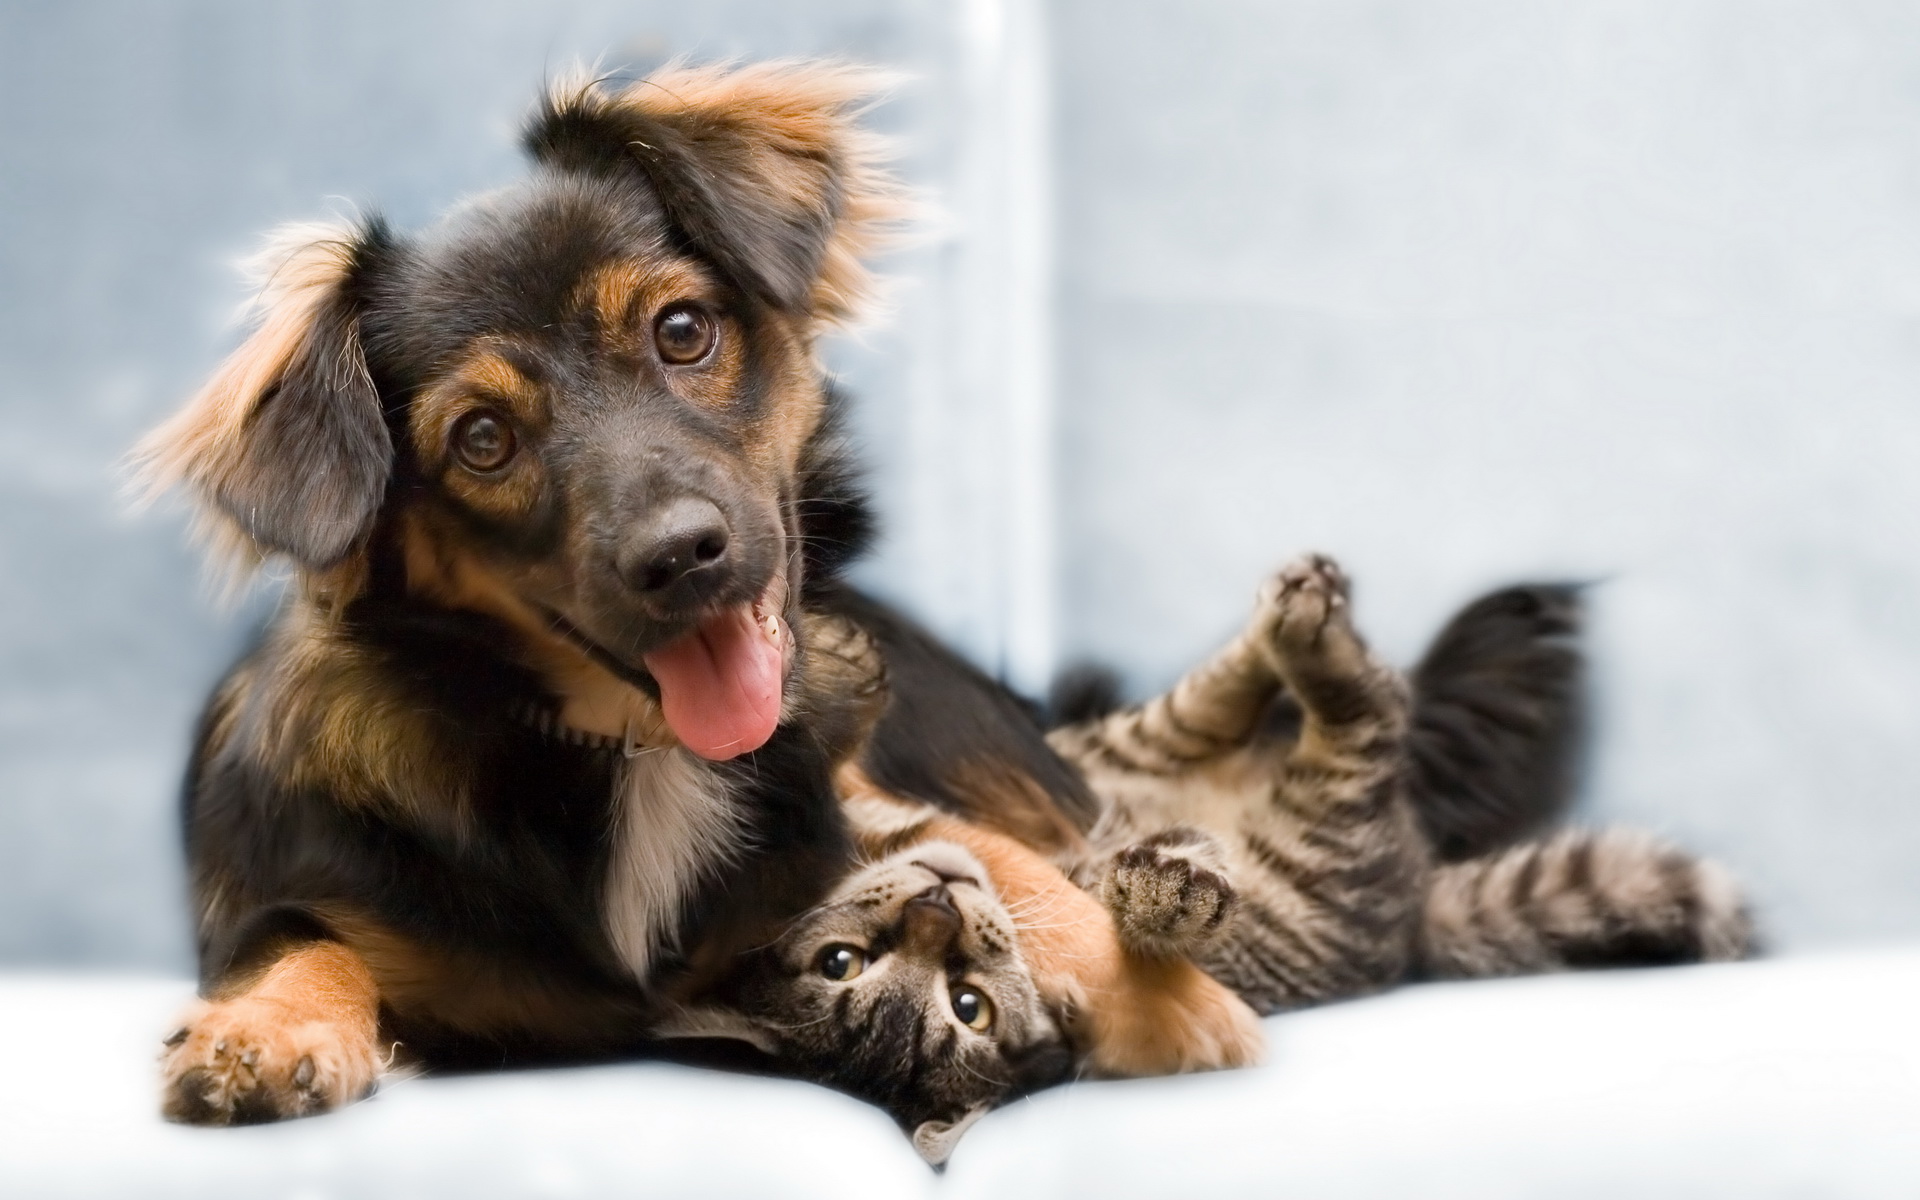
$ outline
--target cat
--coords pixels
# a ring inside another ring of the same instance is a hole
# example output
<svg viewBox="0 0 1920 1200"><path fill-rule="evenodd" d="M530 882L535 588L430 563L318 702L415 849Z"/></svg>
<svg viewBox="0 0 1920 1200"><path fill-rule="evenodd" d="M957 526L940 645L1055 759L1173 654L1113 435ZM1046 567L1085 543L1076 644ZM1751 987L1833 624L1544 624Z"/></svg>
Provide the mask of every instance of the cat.
<svg viewBox="0 0 1920 1200"><path fill-rule="evenodd" d="M1065 866L1106 903L1129 950L1190 957L1262 1013L1376 990L1416 973L1435 978L1475 977L1607 965L1646 965L1737 958L1750 947L1751 923L1739 890L1725 871L1631 831L1567 832L1484 851L1463 861L1441 862L1427 809L1449 792L1428 782L1416 807L1409 681L1371 655L1353 627L1348 581L1331 560L1311 555L1283 571L1264 588L1253 619L1232 643L1165 693L1142 705L1053 732L1049 743L1082 771L1104 807L1083 860ZM1422 769L1435 774L1443 733L1427 720Z"/></svg>
<svg viewBox="0 0 1920 1200"><path fill-rule="evenodd" d="M748 956L720 992L665 1022L659 1034L748 1040L791 1072L878 1102L900 1121L928 1161L942 1162L965 1127L997 1103L1074 1075L1144 1075L1252 1064L1263 1050L1256 1015L1378 990L1411 977L1462 978L1593 966L1731 959L1748 951L1751 924L1737 888L1723 870L1630 832L1566 832L1524 841L1533 819L1565 803L1564 788L1539 761L1561 762L1573 692L1522 676L1490 689L1487 673L1506 659L1566 673L1565 613L1515 622L1524 589L1481 600L1453 623L1410 680L1375 658L1353 628L1349 584L1331 559L1308 555L1268 581L1249 623L1228 646L1155 699L1055 729L1048 742L1083 774L1102 807L1091 832L1046 856L1004 832L879 788L852 762L839 771L842 805L866 861L772 944ZM879 655L858 627L814 631L814 643L881 704ZM1500 792L1518 777L1543 789L1533 801ZM1501 750L1513 761L1474 759Z"/></svg>

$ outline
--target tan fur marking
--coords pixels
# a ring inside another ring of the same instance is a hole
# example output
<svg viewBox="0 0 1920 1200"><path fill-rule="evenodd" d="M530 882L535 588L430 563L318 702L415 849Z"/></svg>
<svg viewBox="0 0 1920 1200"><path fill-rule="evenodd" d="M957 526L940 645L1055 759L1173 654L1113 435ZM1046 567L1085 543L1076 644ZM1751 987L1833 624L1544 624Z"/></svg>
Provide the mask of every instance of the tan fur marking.
<svg viewBox="0 0 1920 1200"><path fill-rule="evenodd" d="M747 446L747 454L766 478L791 479L805 444L817 430L826 408L820 370L813 361L811 340L793 321L772 315L759 328L765 362L780 364L777 374L770 379L768 412L760 423L758 434Z"/></svg>
<svg viewBox="0 0 1920 1200"><path fill-rule="evenodd" d="M570 727L605 737L621 738L633 730L637 743L654 747L677 744L652 698L614 676L552 630L516 592L468 551L455 532L439 530L428 514L413 509L402 516L400 535L410 591L451 608L483 613L500 619L521 636L520 652L527 665L538 671L563 702L560 718Z"/></svg>
<svg viewBox="0 0 1920 1200"><path fill-rule="evenodd" d="M373 975L359 956L341 944L324 942L301 946L282 957L239 994L196 1004L185 1016L163 1063L163 1111L170 1120L216 1125L266 1115L285 1117L324 1111L365 1095L381 1068L376 1043L379 992Z"/></svg>
<svg viewBox="0 0 1920 1200"><path fill-rule="evenodd" d="M273 701L259 718L264 726L242 740L258 747L292 786L324 788L344 804L385 804L419 822L446 830L464 828L470 781L460 757L445 752L442 728L387 677L377 661L341 630L333 618L313 608L295 607L277 634L284 647L273 659L272 675L258 684ZM222 727L232 728L241 707L236 705Z"/></svg>
<svg viewBox="0 0 1920 1200"><path fill-rule="evenodd" d="M690 259L670 258L656 260L630 259L607 263L588 272L573 302L593 312L602 336L620 341L626 348L651 350L654 318L669 304L686 301L715 305L719 299L719 287L706 269Z"/></svg>
<svg viewBox="0 0 1920 1200"><path fill-rule="evenodd" d="M527 513L538 503L546 485L546 474L539 455L531 452L550 426L550 408L544 391L515 367L495 344L484 341L447 374L423 391L408 408L410 433L424 472L437 478L450 494L479 512L505 516ZM448 443L456 424L467 414L484 410L499 413L508 422L516 442L516 454L505 466L481 476L462 467Z"/></svg>

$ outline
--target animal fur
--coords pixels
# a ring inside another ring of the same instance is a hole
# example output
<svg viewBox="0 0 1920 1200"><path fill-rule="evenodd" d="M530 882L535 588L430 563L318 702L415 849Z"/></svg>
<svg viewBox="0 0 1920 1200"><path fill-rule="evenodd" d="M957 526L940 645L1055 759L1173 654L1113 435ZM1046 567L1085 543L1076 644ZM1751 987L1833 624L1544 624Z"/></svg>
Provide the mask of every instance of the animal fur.
<svg viewBox="0 0 1920 1200"><path fill-rule="evenodd" d="M146 485L187 490L218 559L242 572L272 557L295 573L274 625L217 688L201 720L186 781L185 822L203 994L164 1060L164 1109L173 1119L216 1124L318 1112L356 1097L391 1050L430 1066L592 1057L646 1050L650 1023L817 899L851 853L829 776L871 721L870 702L812 639L821 612L885 613L832 580L871 529L814 345L820 333L861 319L875 290L864 263L909 209L859 119L874 79L844 66L781 64L671 70L627 87L576 78L550 88L525 129L533 169L523 181L458 207L433 231L403 235L379 219L282 230L253 264L259 289L254 330L194 398L138 450ZM917 756L891 725L873 743L881 771L933 780L971 770L1038 812L1084 811L1085 792L1020 713L989 705L960 742ZM652 662L693 637L734 663L774 664L776 697L739 705L772 728L691 752ZM926 650L899 672L903 704L931 711L980 685L949 656Z"/></svg>
<svg viewBox="0 0 1920 1200"><path fill-rule="evenodd" d="M1637 834L1564 832L1546 841L1497 846L1557 807L1571 749L1559 734L1579 698L1575 595L1554 588L1515 587L1477 601L1446 627L1410 686L1369 652L1353 626L1346 579L1328 559L1308 556L1269 581L1245 630L1162 696L1054 730L1052 745L1083 772L1100 808L1091 830L1019 821L1019 805L973 816L878 787L861 767L842 768L839 791L864 862L819 903L742 959L708 1006L678 1012L661 1029L676 1036L744 1039L786 1069L885 1105L936 1162L980 1112L1047 1081L1036 1069L1068 1051L1081 1074L1127 1076L1213 1069L1257 1061L1263 1041L1252 1010L1267 1012L1371 992L1414 976L1460 977L1736 958L1746 951L1750 932L1739 891L1721 869ZM889 669L870 633L840 638L847 677L879 679ZM1442 862L1435 843L1473 837L1493 847L1463 862ZM1429 796L1440 765L1467 791Z"/></svg>

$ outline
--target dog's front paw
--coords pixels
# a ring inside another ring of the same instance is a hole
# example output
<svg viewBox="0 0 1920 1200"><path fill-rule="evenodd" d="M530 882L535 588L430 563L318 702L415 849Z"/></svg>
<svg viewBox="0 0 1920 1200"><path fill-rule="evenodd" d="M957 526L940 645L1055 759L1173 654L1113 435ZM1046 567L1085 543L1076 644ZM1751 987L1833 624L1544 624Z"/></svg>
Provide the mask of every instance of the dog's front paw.
<svg viewBox="0 0 1920 1200"><path fill-rule="evenodd" d="M166 1043L163 1064L162 1114L170 1121L201 1125L255 1124L320 1113L371 1093L381 1068L372 1032L343 1023L300 1016L277 1000L245 997L230 1001L197 1004Z"/></svg>
<svg viewBox="0 0 1920 1200"><path fill-rule="evenodd" d="M1236 894L1228 878L1224 852L1213 836L1185 826L1163 831L1116 854L1100 883L1100 895L1113 917L1122 944L1135 953L1166 957L1188 955L1212 939L1223 927L1234 906Z"/></svg>

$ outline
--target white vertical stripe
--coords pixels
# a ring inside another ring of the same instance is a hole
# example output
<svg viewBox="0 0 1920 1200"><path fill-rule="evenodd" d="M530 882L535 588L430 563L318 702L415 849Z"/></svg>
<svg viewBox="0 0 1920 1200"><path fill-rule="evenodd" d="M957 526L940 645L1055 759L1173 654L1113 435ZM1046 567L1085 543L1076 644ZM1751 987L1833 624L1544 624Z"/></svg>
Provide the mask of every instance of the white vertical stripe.
<svg viewBox="0 0 1920 1200"><path fill-rule="evenodd" d="M959 0L960 114L955 168L945 201L956 223L943 259L945 291L916 365L910 439L913 471L907 526L914 579L908 600L931 626L985 668L1032 695L1043 691L1055 666L1056 577L1053 424L1053 287L1048 59L1040 0Z"/></svg>

